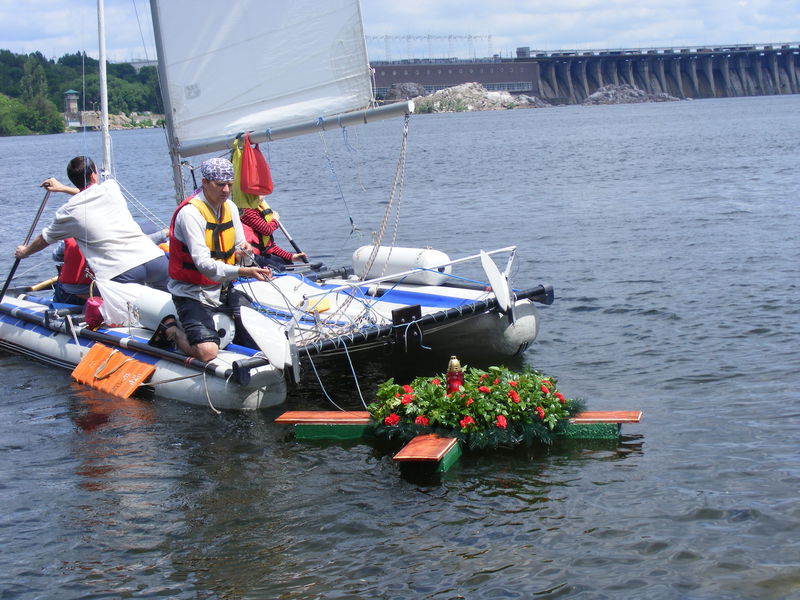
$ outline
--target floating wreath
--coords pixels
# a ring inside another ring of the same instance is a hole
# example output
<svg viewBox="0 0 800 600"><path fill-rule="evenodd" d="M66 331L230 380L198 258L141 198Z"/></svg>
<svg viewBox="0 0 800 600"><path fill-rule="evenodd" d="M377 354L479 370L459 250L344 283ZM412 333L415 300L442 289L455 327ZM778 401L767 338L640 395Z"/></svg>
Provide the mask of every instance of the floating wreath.
<svg viewBox="0 0 800 600"><path fill-rule="evenodd" d="M463 384L451 393L447 393L446 376L418 377L409 384L401 386L390 379L379 386L377 394L378 401L367 406L372 417L377 423L376 432L379 436L406 441L421 433L439 433L460 439L470 449L496 448L502 446L530 445L535 442L550 444L568 424L569 418L583 409L582 402L565 397L557 387L555 378L527 368L521 372L514 372L504 367L490 367L487 371L465 367Z"/></svg>

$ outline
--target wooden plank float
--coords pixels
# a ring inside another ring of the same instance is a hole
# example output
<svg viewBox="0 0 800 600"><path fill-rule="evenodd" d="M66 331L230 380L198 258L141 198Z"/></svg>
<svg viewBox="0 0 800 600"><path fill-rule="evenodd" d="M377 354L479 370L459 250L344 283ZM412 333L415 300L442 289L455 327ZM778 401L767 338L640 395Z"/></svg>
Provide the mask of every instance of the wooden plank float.
<svg viewBox="0 0 800 600"><path fill-rule="evenodd" d="M373 431L374 423L368 411L288 411L276 418L275 423L294 425L294 431L296 439L303 440L335 439L341 440L362 438L371 436Z"/></svg>
<svg viewBox="0 0 800 600"><path fill-rule="evenodd" d="M295 438L302 440L337 439L356 439L372 435L374 424L368 411L288 411L279 416L274 422L295 426ZM394 456L394 460L403 465L435 465L437 472L444 472L457 461L461 454L461 449L455 438L433 434L421 434L412 439ZM620 428L623 423L639 423L643 415L642 411L585 411L574 416L566 430L560 435L561 439L615 439L619 437Z"/></svg>
<svg viewBox="0 0 800 600"><path fill-rule="evenodd" d="M436 472L445 472L460 458L462 451L457 439L436 434L425 434L415 436L398 452L394 455L393 460L399 462L401 466L422 463L436 466Z"/></svg>
<svg viewBox="0 0 800 600"><path fill-rule="evenodd" d="M620 433L621 425L625 423L637 423L641 421L642 411L585 411L575 415L570 421L570 425L561 433L560 439L576 440L581 439L617 439Z"/></svg>

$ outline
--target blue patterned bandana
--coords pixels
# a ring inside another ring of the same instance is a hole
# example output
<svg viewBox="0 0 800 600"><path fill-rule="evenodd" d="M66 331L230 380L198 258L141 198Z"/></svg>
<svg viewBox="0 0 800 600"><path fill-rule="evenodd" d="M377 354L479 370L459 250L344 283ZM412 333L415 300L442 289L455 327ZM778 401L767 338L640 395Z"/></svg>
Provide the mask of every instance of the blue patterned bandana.
<svg viewBox="0 0 800 600"><path fill-rule="evenodd" d="M203 161L200 166L202 177L209 181L234 181L234 172L233 165L229 160L219 157Z"/></svg>

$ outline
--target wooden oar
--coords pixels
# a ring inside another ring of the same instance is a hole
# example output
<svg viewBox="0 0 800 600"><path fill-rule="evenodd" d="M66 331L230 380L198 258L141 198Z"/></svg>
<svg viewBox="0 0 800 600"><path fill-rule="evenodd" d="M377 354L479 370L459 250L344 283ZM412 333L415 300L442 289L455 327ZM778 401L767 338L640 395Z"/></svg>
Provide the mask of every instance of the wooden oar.
<svg viewBox="0 0 800 600"><path fill-rule="evenodd" d="M30 291L37 291L45 289L50 287L58 281L58 276L55 276L40 282L30 287Z"/></svg>
<svg viewBox="0 0 800 600"><path fill-rule="evenodd" d="M33 234L51 193L52 192L48 189L45 194L38 211L28 232L23 245L28 245ZM2 301L18 267L21 259L16 258L0 294L0 301Z"/></svg>

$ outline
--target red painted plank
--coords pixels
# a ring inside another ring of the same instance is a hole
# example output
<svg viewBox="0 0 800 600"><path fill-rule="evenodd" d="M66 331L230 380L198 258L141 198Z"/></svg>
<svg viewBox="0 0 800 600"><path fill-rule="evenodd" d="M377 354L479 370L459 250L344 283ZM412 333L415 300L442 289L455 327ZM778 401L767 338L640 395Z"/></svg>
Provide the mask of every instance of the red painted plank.
<svg viewBox="0 0 800 600"><path fill-rule="evenodd" d="M323 424L338 425L342 424L365 425L373 422L368 411L287 411L278 417L274 422L285 424Z"/></svg>
<svg viewBox="0 0 800 600"><path fill-rule="evenodd" d="M396 461L440 461L453 447L457 442L457 438L446 437L435 434L426 434L416 436L405 445L392 459Z"/></svg>
<svg viewBox="0 0 800 600"><path fill-rule="evenodd" d="M571 420L572 423L580 424L597 423L639 423L643 414L641 411L584 411L574 416Z"/></svg>

